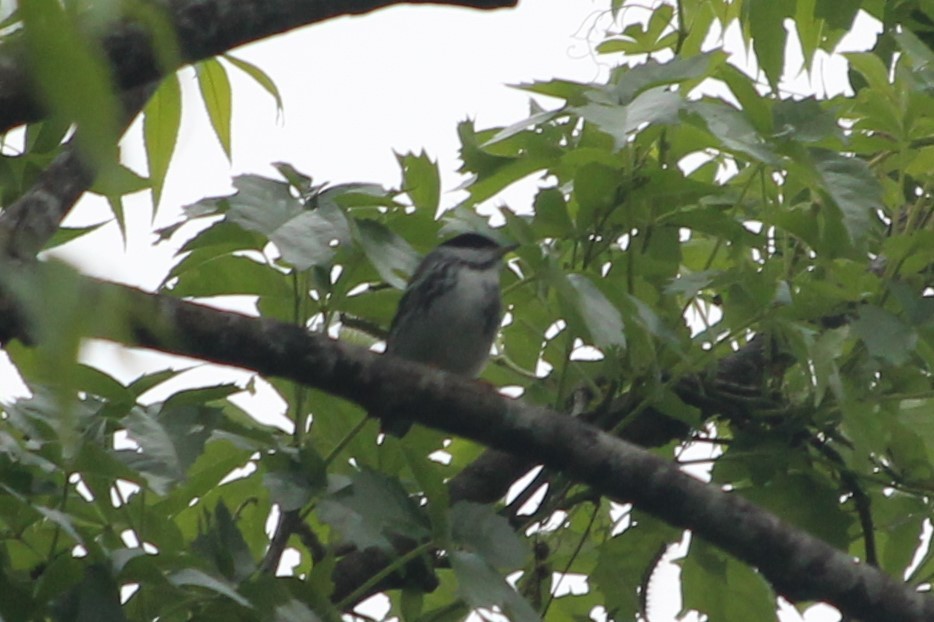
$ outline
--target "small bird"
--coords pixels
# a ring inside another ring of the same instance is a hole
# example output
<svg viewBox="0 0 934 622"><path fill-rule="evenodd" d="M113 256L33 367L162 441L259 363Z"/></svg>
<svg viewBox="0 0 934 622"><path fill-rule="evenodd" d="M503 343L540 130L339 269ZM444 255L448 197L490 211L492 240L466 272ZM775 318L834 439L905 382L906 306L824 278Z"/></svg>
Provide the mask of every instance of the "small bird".
<svg viewBox="0 0 934 622"><path fill-rule="evenodd" d="M387 337L387 353L467 377L476 377L482 370L489 357L491 347L501 321L500 276L503 255L515 249L516 245L504 246L481 234L465 233L444 242L428 254L417 267L401 299ZM382 430L400 438L410 429L412 422L403 418L383 417Z"/></svg>

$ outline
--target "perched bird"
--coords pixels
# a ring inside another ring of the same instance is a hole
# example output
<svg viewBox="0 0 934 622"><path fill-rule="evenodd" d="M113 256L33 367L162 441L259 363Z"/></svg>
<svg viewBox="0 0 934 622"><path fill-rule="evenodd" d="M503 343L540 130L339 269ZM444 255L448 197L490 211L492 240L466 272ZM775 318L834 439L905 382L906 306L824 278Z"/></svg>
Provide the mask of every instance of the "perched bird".
<svg viewBox="0 0 934 622"><path fill-rule="evenodd" d="M503 246L486 236L475 233L465 233L457 236L441 244L428 254L417 267L400 301L387 338L387 353L468 377L476 377L482 370L489 357L490 349L501 321L500 276L502 257L517 246ZM383 417L383 431L398 436L404 435L411 426L411 420Z"/></svg>

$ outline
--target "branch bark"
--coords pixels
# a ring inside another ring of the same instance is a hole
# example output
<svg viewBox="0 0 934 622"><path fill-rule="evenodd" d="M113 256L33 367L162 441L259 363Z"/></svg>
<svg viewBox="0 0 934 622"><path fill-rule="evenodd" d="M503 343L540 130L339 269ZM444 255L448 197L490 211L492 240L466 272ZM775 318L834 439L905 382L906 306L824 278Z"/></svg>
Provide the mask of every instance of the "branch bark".
<svg viewBox="0 0 934 622"><path fill-rule="evenodd" d="M150 35L139 22L120 21L100 37L100 44L110 61L115 82L122 91L154 81L181 66L211 57L241 45L307 25L346 15L356 15L399 4L434 4L483 9L492 9L516 6L516 0L365 0L158 0L154 3L162 8L175 30L180 52L179 66L161 67L152 48ZM0 133L21 124L41 120L47 113L31 81L29 58L19 37L0 47Z"/></svg>
<svg viewBox="0 0 934 622"><path fill-rule="evenodd" d="M96 329L99 337L287 378L353 401L368 410L378 406L406 412L409 417L426 425L475 440L512 455L562 471L611 498L631 503L672 525L689 530L759 570L779 594L793 601L821 599L858 620L934 620L934 599L837 550L739 497L691 478L674 465L626 441L611 436L582 421L480 390L468 380L307 332L302 328L118 286L98 283L94 286L100 295L121 297L127 311L127 327L101 326ZM0 313L0 328L8 325L9 318Z"/></svg>

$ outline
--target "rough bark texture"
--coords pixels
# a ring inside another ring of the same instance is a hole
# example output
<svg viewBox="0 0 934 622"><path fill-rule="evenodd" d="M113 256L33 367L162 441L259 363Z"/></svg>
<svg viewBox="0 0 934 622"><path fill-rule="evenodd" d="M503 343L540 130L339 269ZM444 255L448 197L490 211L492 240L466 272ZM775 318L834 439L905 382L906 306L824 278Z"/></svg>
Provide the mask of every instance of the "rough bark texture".
<svg viewBox="0 0 934 622"><path fill-rule="evenodd" d="M477 9L491 9L515 6L518 0L411 0L406 3L395 0L158 0L154 3L164 8L165 14L176 30L179 47L181 65L205 59L244 44L285 32L298 27L346 15L355 15L398 4L434 4L467 7ZM123 91L151 82L178 67L161 67L152 50L150 34L137 22L124 21L115 23L101 38L100 42L112 64L114 80ZM47 114L30 81L29 60L20 38L15 38L0 47L0 131L5 131L18 125L39 120Z"/></svg>

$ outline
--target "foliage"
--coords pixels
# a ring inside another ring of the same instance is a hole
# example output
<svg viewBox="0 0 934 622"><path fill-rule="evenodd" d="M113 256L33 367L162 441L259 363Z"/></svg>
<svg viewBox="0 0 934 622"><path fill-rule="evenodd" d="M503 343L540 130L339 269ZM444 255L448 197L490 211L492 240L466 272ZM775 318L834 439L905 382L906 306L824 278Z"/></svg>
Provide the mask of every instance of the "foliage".
<svg viewBox="0 0 934 622"><path fill-rule="evenodd" d="M503 277L507 319L484 379L522 390L524 400L579 414L585 411L622 434L642 412L688 424L689 432L658 449L686 459L708 445L712 479L838 547L920 587L932 581L934 551L916 548L927 522L934 471L934 307L931 302L933 82L930 30L934 11L929 2L680 1L640 13L627 2L613 0L622 25L597 50L625 61L602 83L545 80L520 87L563 102L546 110L533 100L529 117L505 128L458 127L468 199L441 215L439 171L426 153L401 155L399 187L319 185L291 165L278 164L280 179L245 174L234 181L236 193L188 205L179 223L159 232L162 238L185 240L160 289L164 294L196 299L247 295L259 314L354 342L376 343L419 256L451 233L478 229L521 244ZM394 557L407 587L390 591L391 614L418 621L456 619L473 609L498 610L515 620L587 618L596 606L618 621L643 616L654 567L683 533L635 510L594 496L553 472L531 480L546 493L536 505L451 503L444 483L470 465L481 448L419 426L403 440L377 440L378 426L357 408L328 395L273 378L264 379L288 405L290 431L259 423L229 399L247 388L223 385L180 391L154 404L145 395L178 375L169 370L147 374L127 385L74 360L83 332L91 321L119 321L119 308L83 309L68 304L68 270L38 288L33 314L45 337L41 349L14 342L5 348L33 393L3 407L0 442L0 614L5 619L338 619L371 585L333 601L333 570L349 550L375 547ZM10 204L54 155L69 120L94 127L97 138L108 136L112 104L91 109L81 104L108 84L89 48L71 60L94 67L76 100L61 97L54 61L62 46L39 52L49 24L37 8L21 15L54 116L28 129L25 152L0 158L3 204ZM775 596L756 572L695 539L682 563L684 607L718 620L775 618ZM840 41L861 9L885 26L873 50L848 55L854 92L824 99L789 97L781 91L791 23L807 69ZM107 168L98 182L122 223L119 196L145 185L158 203L182 114L177 78L169 76L144 112L149 179ZM228 67L245 71L279 100L275 85L258 69L233 58L200 64L197 78L212 125L228 157L234 147ZM532 210L501 208L503 226L493 231L475 206L532 174L539 181ZM732 27L755 52L765 83L741 70L712 39ZM271 574L270 532L277 525L298 554L286 577ZM752 347L760 348L750 373L723 374L722 361ZM439 588L420 594L418 564L436 564ZM551 591L573 574L589 577L583 595ZM298 512L303 528L283 532L287 513ZM688 379L704 386L700 394L684 390ZM417 544L399 550L400 536Z"/></svg>

